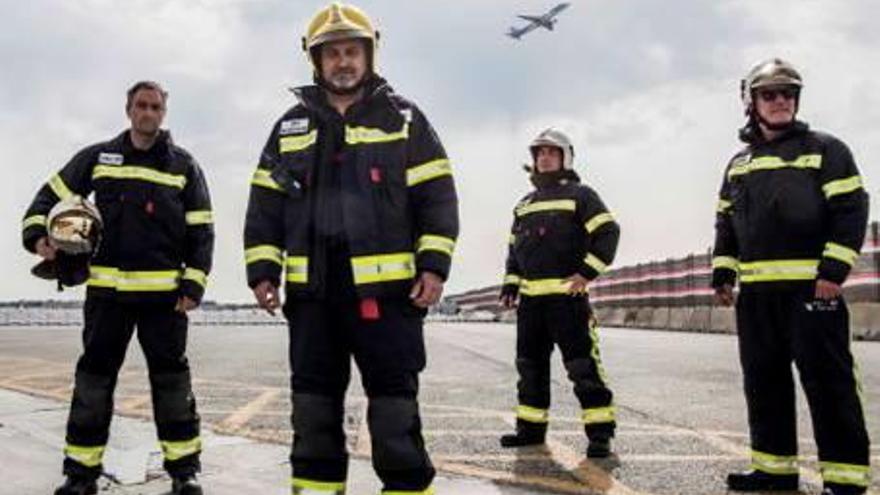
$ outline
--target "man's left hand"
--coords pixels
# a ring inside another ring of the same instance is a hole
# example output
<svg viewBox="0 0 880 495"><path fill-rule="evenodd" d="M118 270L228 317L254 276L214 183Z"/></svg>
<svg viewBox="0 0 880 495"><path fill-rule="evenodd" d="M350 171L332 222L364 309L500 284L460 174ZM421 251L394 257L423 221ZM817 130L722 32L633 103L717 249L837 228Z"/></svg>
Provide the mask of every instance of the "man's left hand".
<svg viewBox="0 0 880 495"><path fill-rule="evenodd" d="M410 297L415 305L422 308L426 308L438 302L442 294L444 282L441 277L431 272L421 272L418 277L410 293Z"/></svg>
<svg viewBox="0 0 880 495"><path fill-rule="evenodd" d="M572 296L583 296L587 291L587 287L590 281L576 272L575 274L567 278L566 280L569 284L568 294Z"/></svg>
<svg viewBox="0 0 880 495"><path fill-rule="evenodd" d="M818 279L816 283L815 292L815 299L830 300L840 297L842 290L840 285L830 281L822 279Z"/></svg>
<svg viewBox="0 0 880 495"><path fill-rule="evenodd" d="M180 296L177 301L175 308L175 311L184 314L194 309L198 306L197 302L187 296Z"/></svg>

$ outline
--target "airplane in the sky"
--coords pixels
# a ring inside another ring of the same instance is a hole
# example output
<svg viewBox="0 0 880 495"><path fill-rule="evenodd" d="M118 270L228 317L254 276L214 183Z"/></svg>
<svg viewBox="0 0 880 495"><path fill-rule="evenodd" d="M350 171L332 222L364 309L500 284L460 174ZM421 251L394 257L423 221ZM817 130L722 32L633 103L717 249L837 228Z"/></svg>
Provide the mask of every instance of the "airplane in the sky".
<svg viewBox="0 0 880 495"><path fill-rule="evenodd" d="M518 15L519 18L529 21L529 24L521 28L511 27L506 34L510 37L519 40L522 36L539 27L542 27L548 30L553 30L555 23L559 20L555 17L561 12L570 6L570 3L565 2L557 5L544 14L539 16L523 15Z"/></svg>

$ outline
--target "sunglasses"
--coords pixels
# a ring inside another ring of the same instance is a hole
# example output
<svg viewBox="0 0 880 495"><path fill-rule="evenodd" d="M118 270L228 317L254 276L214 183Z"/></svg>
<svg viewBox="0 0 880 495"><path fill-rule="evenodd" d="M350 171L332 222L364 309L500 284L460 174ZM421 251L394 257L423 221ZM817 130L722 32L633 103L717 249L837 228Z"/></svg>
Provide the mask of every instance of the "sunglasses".
<svg viewBox="0 0 880 495"><path fill-rule="evenodd" d="M782 96L786 100L793 100L798 94L797 89L791 88L775 88L771 89L761 89L757 91L758 96L765 102L771 102L776 100L778 96Z"/></svg>

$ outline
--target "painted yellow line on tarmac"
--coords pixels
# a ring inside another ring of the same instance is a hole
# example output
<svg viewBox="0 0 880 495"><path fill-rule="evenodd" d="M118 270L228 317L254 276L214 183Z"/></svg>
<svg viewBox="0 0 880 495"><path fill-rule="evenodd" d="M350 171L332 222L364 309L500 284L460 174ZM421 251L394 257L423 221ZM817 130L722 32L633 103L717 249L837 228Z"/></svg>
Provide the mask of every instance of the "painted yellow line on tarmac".
<svg viewBox="0 0 880 495"><path fill-rule="evenodd" d="M588 495L595 494L595 490L580 483L571 481L514 472L494 470L471 465L451 462L437 462L437 468L445 472L484 479L519 487L526 486L551 490L556 493L576 495Z"/></svg>
<svg viewBox="0 0 880 495"><path fill-rule="evenodd" d="M280 390L276 388L271 388L265 390L252 400L237 410L236 412L222 420L218 425L224 429L234 431L240 428L249 421L252 417L260 412L267 405L276 399L280 394Z"/></svg>

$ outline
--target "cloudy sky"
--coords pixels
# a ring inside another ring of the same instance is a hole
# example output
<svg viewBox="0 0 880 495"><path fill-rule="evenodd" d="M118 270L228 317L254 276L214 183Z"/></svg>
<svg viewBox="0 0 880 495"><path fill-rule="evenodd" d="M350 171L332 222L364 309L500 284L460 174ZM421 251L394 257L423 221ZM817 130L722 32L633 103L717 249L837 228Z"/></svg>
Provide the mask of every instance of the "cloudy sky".
<svg viewBox="0 0 880 495"><path fill-rule="evenodd" d="M743 122L737 81L756 61L773 55L789 59L801 69L806 81L801 116L815 127L834 133L851 145L871 192L876 212L880 174L880 33L875 26L880 6L875 0L589 0L574 0L553 32L535 31L518 42L502 36L518 13L539 13L553 6L553 0L419 1L364 0L358 4L374 18L382 33L379 66L396 90L417 102L435 126L454 162L461 203L462 228L449 293L498 282L501 274L511 207L529 187L521 168L530 138L548 125L560 126L575 139L577 169L615 211L623 230L617 265L706 251L712 243L715 196L725 162L738 146L735 129ZM310 69L298 46L307 19L325 2L280 0L4 0L0 25L0 148L5 179L0 182L0 213L4 222L0 253L7 262L0 288L0 300L56 296L50 284L30 278L28 270L35 260L20 248L20 220L35 191L80 147L113 136L125 128L124 91L135 79L152 78L165 83L171 92L167 124L180 144L192 151L205 169L214 200L218 239L208 298L224 301L248 301L240 239L251 171L272 123L294 102L285 88L310 81ZM82 291L67 291L64 297L77 297Z"/></svg>

